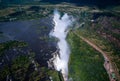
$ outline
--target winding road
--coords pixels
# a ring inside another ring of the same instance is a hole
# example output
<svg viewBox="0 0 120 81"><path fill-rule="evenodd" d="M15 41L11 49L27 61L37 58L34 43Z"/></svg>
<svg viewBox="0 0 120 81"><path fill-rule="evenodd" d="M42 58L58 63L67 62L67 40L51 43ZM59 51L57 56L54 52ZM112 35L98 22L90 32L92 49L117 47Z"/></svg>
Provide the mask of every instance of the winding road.
<svg viewBox="0 0 120 81"><path fill-rule="evenodd" d="M102 48L100 48L94 44L94 43L83 37L79 35L75 32L74 33L74 34L84 41L92 47L103 55L105 62L104 63L104 67L106 70L109 76L110 81L120 81L120 77L116 67L114 65L111 61L110 57L106 54L108 53L105 53L105 52L100 49Z"/></svg>

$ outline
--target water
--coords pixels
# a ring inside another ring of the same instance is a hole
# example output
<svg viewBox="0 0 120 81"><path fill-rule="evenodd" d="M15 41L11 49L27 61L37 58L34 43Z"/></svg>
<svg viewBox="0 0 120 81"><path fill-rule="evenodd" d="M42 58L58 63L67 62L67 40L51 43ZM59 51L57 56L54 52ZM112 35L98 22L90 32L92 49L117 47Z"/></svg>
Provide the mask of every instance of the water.
<svg viewBox="0 0 120 81"><path fill-rule="evenodd" d="M55 45L54 43L49 41L49 33L51 29L53 26L52 21L51 23L52 19L51 21L52 18L48 17L50 18L44 18L40 20L35 20L23 21L7 22L1 22L0 25L0 32L3 32L0 35L0 43L12 40L14 40L26 42L28 43L28 47L21 50L24 51L26 55L28 50L32 50L36 54L36 58L35 58L41 66L47 66L47 62L46 62L50 57L51 59L51 53L55 51L56 50ZM6 51L6 56L7 54L10 58L14 59L17 55L17 52L19 52L19 51L15 52L14 50L8 50L10 51ZM2 57L0 59L1 60L4 58Z"/></svg>
<svg viewBox="0 0 120 81"><path fill-rule="evenodd" d="M57 45L59 50L59 54L55 56L55 59L53 60L54 66L56 70L61 72L63 76L64 80L64 81L68 81L68 65L70 50L68 44L66 40L66 37L68 32L68 28L72 23L72 19L70 19L70 17L66 14L65 14L61 17L60 18L60 14L56 9L54 12L54 16L53 20L55 25L54 28L53 32L52 30L50 34L51 35L57 38L58 40Z"/></svg>

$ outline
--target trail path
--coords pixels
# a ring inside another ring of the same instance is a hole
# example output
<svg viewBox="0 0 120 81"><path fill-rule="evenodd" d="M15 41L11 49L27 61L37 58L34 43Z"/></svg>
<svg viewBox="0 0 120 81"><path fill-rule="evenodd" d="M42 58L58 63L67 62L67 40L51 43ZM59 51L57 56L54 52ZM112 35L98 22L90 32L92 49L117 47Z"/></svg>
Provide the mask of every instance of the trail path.
<svg viewBox="0 0 120 81"><path fill-rule="evenodd" d="M104 58L105 62L104 63L104 67L106 70L109 76L110 81L116 81L114 78L115 77L117 77L118 80L117 81L120 81L120 77L116 67L114 65L111 61L110 57L103 51L100 49L102 48L100 48L94 44L94 43L83 37L74 32L77 36L91 46L96 50L102 54Z"/></svg>

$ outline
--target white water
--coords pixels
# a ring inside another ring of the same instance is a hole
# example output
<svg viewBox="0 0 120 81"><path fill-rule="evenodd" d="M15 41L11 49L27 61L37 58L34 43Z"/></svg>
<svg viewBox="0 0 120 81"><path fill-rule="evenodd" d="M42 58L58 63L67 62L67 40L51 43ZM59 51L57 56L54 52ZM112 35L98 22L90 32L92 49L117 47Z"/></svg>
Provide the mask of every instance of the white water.
<svg viewBox="0 0 120 81"><path fill-rule="evenodd" d="M68 44L66 40L66 35L67 37L68 30L67 30L70 25L71 25L72 21L69 16L65 13L61 18L60 15L58 11L54 11L54 19L53 17L54 25L55 25L54 28L54 30L49 34L59 39L58 43L57 44L59 48L59 55L56 55L56 56L53 62L54 64L54 66L57 71L61 71L62 75L63 75L64 81L68 81L68 65L70 50Z"/></svg>

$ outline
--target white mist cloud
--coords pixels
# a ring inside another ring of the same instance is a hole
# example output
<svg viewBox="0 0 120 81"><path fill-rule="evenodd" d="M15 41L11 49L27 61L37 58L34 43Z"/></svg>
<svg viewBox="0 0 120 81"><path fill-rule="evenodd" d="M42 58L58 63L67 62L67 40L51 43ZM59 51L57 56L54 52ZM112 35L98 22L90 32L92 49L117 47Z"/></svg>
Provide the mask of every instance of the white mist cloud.
<svg viewBox="0 0 120 81"><path fill-rule="evenodd" d="M50 34L55 37L59 39L58 43L57 44L60 50L59 49L59 54L61 55L57 55L54 60L54 62L53 60L54 66L57 71L61 71L63 75L65 81L67 81L68 77L67 78L68 74L68 64L70 51L67 41L66 42L66 37L68 32L67 31L68 27L71 25L72 21L70 17L65 13L62 17L60 17L60 13L56 10L54 12L54 16L53 20L55 25L54 28L54 29Z"/></svg>

